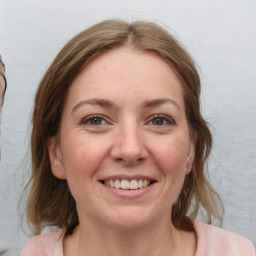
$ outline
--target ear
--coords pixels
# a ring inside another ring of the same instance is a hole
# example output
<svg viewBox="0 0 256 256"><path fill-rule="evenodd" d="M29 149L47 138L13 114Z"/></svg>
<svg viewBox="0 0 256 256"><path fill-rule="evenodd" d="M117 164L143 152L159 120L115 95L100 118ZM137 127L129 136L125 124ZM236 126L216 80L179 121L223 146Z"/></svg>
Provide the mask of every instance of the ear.
<svg viewBox="0 0 256 256"><path fill-rule="evenodd" d="M190 173L192 169L195 153L196 141L196 139L197 141L196 136L193 136L190 141L190 143L187 157L186 161L185 172L186 175Z"/></svg>
<svg viewBox="0 0 256 256"><path fill-rule="evenodd" d="M54 136L49 139L47 143L49 157L50 159L52 172L55 177L59 179L65 180L66 178L64 170L62 161L62 157L59 144L57 139L56 136Z"/></svg>

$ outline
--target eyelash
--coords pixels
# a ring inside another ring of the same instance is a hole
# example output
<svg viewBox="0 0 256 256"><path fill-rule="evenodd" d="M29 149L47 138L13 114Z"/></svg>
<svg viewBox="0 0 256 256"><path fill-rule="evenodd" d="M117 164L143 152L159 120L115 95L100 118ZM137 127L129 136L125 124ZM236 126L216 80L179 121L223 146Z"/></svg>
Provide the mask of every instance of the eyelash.
<svg viewBox="0 0 256 256"><path fill-rule="evenodd" d="M163 126L174 125L176 124L174 120L166 115L158 114L150 117L148 122L145 124L150 124L154 126ZM101 126L107 123L106 119L104 116L100 115L91 115L87 117L82 119L79 123L83 125L100 126ZM92 121L97 119L100 120L100 124L95 124L89 123ZM156 121L157 119L161 120L161 123L159 124L153 124L152 122ZM102 122L106 122L104 123L102 125Z"/></svg>
<svg viewBox="0 0 256 256"><path fill-rule="evenodd" d="M159 126L171 125L175 125L175 121L171 118L165 115L159 114L155 115L153 115L150 119L149 123L152 123L152 125ZM153 124L152 122L158 119L162 120L163 123L159 125L160 124Z"/></svg>
<svg viewBox="0 0 256 256"><path fill-rule="evenodd" d="M80 122L80 124L85 125L100 126L105 124L102 124L102 122L103 122L107 123L107 122L103 116L99 115L91 115L87 117L82 119ZM99 119L101 122L100 124L93 124L89 122L96 119Z"/></svg>

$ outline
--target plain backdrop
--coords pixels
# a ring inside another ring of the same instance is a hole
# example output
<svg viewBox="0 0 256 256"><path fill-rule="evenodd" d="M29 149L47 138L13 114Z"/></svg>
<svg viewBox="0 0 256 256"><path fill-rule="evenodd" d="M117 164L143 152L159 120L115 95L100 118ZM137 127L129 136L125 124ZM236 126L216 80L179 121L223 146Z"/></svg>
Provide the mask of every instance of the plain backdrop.
<svg viewBox="0 0 256 256"><path fill-rule="evenodd" d="M256 137L256 0L132 0L128 1L116 0L71 0L0 0L0 52L5 62L7 71L8 87L4 107L2 111L2 161L0 165L0 250L9 249L4 255L18 255L21 249L28 238L21 232L18 208L18 201L29 172L29 140L31 112L34 94L39 82L50 63L61 48L69 39L92 24L110 18L121 18L129 21L138 20L144 20L156 22L172 32L187 48L194 58L200 68L202 83L202 106L203 114L210 124L214 139L214 147L209 163L209 170L211 181L221 195L225 206L225 215L223 227L248 237L256 244Z"/></svg>

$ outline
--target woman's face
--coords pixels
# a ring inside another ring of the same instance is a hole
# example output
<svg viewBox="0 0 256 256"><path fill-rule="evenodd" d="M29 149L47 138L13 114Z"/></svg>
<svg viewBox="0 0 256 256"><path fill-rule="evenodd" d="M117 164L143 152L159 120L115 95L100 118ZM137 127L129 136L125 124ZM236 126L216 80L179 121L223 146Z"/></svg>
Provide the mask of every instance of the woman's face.
<svg viewBox="0 0 256 256"><path fill-rule="evenodd" d="M84 221L93 221L99 224L122 228L130 228L139 227L166 217L170 222L171 208L181 190L185 175L189 172L194 154L194 141L190 138L188 124L186 119L183 94L180 82L168 64L159 57L149 52L127 48L121 48L112 50L96 58L82 70L72 84L64 107L58 139L53 137L49 141L48 146L53 172L56 177L67 180L72 194L76 202L80 223Z"/></svg>

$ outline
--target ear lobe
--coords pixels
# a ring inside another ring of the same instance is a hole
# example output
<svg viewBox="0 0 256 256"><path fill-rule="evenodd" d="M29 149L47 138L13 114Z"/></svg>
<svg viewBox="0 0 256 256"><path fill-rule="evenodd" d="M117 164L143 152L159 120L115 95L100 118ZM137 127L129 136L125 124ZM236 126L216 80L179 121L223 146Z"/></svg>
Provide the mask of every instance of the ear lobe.
<svg viewBox="0 0 256 256"><path fill-rule="evenodd" d="M49 157L50 159L52 172L55 177L59 179L65 180L66 179L64 170L62 162L62 158L60 148L56 137L53 137L48 140L47 144Z"/></svg>
<svg viewBox="0 0 256 256"><path fill-rule="evenodd" d="M193 160L192 160L188 158L186 161L186 168L185 166L186 169L185 174L187 175L191 172L193 163Z"/></svg>

